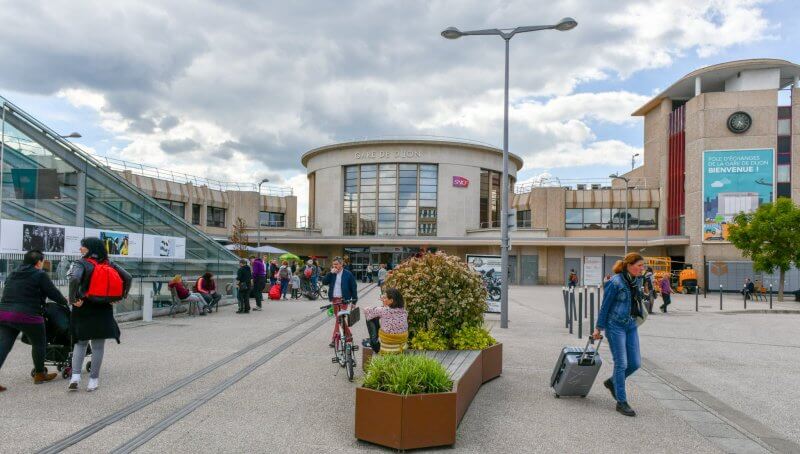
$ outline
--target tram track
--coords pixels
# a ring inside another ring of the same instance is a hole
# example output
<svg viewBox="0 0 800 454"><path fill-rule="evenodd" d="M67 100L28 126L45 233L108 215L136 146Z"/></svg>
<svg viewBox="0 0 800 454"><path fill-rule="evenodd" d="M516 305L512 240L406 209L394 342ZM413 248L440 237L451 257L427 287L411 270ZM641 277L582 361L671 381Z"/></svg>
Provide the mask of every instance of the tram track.
<svg viewBox="0 0 800 454"><path fill-rule="evenodd" d="M302 326L325 312L324 310L317 310L297 321L179 380L92 423L68 436L61 439L36 452L42 454L59 453L91 437L104 429L121 421L133 414L165 398L195 382L237 359ZM242 379L303 338L323 325L329 319L323 318L301 332L297 335L254 360L231 376L213 386L201 395L160 421L116 448L113 453L131 452L171 426L181 419ZM376 288L374 283L358 291L360 298Z"/></svg>

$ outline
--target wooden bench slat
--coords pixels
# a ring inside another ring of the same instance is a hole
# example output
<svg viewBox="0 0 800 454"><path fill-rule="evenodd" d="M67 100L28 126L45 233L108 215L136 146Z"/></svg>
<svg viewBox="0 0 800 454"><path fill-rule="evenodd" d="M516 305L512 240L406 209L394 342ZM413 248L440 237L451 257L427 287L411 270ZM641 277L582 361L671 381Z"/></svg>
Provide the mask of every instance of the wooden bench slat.
<svg viewBox="0 0 800 454"><path fill-rule="evenodd" d="M441 362L444 368L449 370L450 366L457 357L459 352L454 350L449 350L445 352L445 356Z"/></svg>
<svg viewBox="0 0 800 454"><path fill-rule="evenodd" d="M461 368L464 363L468 361L470 356L468 351L462 351L454 361L453 361L448 369L452 379L456 380L460 379L463 373L459 373L459 369Z"/></svg>
<svg viewBox="0 0 800 454"><path fill-rule="evenodd" d="M461 364L455 371L453 376L462 377L472 365L478 358L480 354L480 351L469 351L468 355L465 356L464 360Z"/></svg>

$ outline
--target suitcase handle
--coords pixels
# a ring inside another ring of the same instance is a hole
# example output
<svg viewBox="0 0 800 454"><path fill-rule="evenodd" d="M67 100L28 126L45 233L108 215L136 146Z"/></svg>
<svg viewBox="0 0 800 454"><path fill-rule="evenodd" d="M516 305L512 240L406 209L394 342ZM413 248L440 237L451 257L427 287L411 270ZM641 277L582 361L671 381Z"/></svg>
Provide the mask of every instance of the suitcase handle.
<svg viewBox="0 0 800 454"><path fill-rule="evenodd" d="M594 338L590 335L588 341L584 350L580 356L578 362L579 364L583 364L585 357L589 351L588 349L590 345L594 343ZM598 343L594 350L596 354L599 350L600 346L602 343L603 337L601 337L598 341Z"/></svg>

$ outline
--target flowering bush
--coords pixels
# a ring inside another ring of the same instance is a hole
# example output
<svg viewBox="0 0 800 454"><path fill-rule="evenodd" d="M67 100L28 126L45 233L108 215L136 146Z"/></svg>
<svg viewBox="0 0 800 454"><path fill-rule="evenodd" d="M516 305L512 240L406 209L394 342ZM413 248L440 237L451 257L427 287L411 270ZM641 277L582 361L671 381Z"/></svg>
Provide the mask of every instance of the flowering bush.
<svg viewBox="0 0 800 454"><path fill-rule="evenodd" d="M489 333L485 328L478 326L465 326L455 332L451 340L452 348L456 350L482 350L496 344L497 342Z"/></svg>
<svg viewBox="0 0 800 454"><path fill-rule="evenodd" d="M411 348L417 350L430 350L434 351L447 350L449 346L448 341L444 338L435 330L423 330L417 330L411 341Z"/></svg>
<svg viewBox="0 0 800 454"><path fill-rule="evenodd" d="M480 327L483 323L483 314L487 307L486 303L487 293L479 275L471 270L457 257L438 252L434 254L429 253L403 262L391 271L385 283L386 288L397 288L403 296L408 313L409 333L412 338L418 332L424 330L434 331L441 337L449 341L455 333L464 326Z"/></svg>

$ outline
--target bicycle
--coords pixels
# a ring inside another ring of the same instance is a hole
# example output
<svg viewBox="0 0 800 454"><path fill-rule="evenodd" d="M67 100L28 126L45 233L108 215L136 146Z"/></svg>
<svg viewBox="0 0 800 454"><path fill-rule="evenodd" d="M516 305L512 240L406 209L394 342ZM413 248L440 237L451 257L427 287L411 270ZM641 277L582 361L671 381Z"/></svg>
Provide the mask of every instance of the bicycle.
<svg viewBox="0 0 800 454"><path fill-rule="evenodd" d="M332 359L332 363L339 363L340 367L345 368L348 379L351 383L354 378L354 372L356 364L354 356L354 352L358 350L358 346L353 343L352 339L348 340L345 334L345 327L349 327L356 323L360 318L360 311L355 305L354 300L348 300L339 304L345 308L339 310L336 316L339 320L339 335L334 340L334 347L335 355ZM332 308L333 304L328 304L319 308L323 310Z"/></svg>

